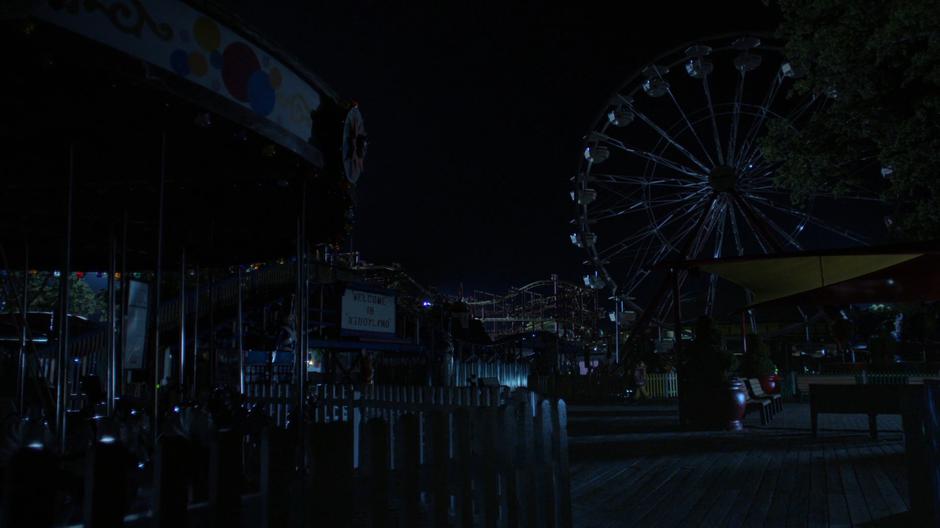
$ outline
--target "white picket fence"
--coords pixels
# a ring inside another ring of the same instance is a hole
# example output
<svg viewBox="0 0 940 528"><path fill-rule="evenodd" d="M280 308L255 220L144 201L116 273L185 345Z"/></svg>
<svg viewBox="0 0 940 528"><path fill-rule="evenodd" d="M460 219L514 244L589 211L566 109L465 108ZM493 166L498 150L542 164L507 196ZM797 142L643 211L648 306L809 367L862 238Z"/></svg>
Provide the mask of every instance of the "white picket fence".
<svg viewBox="0 0 940 528"><path fill-rule="evenodd" d="M678 389L677 376L675 371L667 373L655 373L647 374L647 380L646 384L649 394L652 399L670 399L678 397Z"/></svg>
<svg viewBox="0 0 940 528"><path fill-rule="evenodd" d="M498 379L498 384L512 389L528 386L529 364L524 362L487 362L476 361L472 362L456 362L454 366L454 386L463 387L471 385L472 378L479 381L485 378Z"/></svg>

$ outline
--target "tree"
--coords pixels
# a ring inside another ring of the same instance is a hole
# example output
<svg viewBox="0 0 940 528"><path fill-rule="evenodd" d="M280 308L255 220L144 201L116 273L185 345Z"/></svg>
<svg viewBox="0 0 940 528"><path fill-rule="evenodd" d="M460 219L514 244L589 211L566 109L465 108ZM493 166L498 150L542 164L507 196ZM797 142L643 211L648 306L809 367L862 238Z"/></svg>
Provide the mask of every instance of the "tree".
<svg viewBox="0 0 940 528"><path fill-rule="evenodd" d="M106 314L107 306L105 291L95 293L87 282L73 274L70 279L70 294L69 313L83 316L93 320L98 320ZM58 309L60 279L49 272L38 272L29 277L29 311L54 311ZM12 296L3 303L5 312L19 312L19 300L13 300ZM22 273L11 273L12 284L19 286L22 282ZM21 292L17 291L17 297L21 298Z"/></svg>
<svg viewBox="0 0 940 528"><path fill-rule="evenodd" d="M824 110L817 113L800 131L788 127L780 120L771 121L761 147L768 160L779 165L776 182L788 190L797 204L817 191L842 194L860 191L876 192L895 208L894 217L885 220L896 236L909 239L928 239L940 236L940 180L936 173L940 162L940 11L933 0L779 0L782 22L777 33L786 40L786 54L804 75L794 86L795 94L815 94L829 99Z"/></svg>

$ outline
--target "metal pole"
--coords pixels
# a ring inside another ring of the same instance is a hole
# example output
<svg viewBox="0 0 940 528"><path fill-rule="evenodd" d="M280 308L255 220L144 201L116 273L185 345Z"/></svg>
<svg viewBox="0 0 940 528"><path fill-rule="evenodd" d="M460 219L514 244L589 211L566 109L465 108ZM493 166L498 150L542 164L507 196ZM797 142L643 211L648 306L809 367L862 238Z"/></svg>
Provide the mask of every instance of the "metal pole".
<svg viewBox="0 0 940 528"><path fill-rule="evenodd" d="M209 381L210 389L215 386L217 379L216 365L217 363L217 353L215 341L215 317L214 288L215 284L213 271L211 267L208 272L209 277L209 315L209 330L208 334L209 344Z"/></svg>
<svg viewBox="0 0 940 528"><path fill-rule="evenodd" d="M68 401L66 396L67 388L67 374L69 366L69 349L68 314L70 287L69 282L71 270L71 244L74 184L74 143L69 148L69 154L67 184L66 223L64 267L60 276L59 305L57 323L58 349L56 371L56 429L59 451L64 453L66 446L66 409Z"/></svg>
<svg viewBox="0 0 940 528"><path fill-rule="evenodd" d="M682 344L681 332L682 332L681 310L680 301L680 290L679 271L677 267L672 270L674 306L675 341L674 350L676 355L677 361L681 352Z"/></svg>
<svg viewBox="0 0 940 528"><path fill-rule="evenodd" d="M178 383L178 390L181 396L185 393L185 370L186 366L185 362L186 350L186 290L185 284L186 280L186 261L185 250L181 250L181 255L180 281L179 322L179 360Z"/></svg>
<svg viewBox="0 0 940 528"><path fill-rule="evenodd" d="M237 318L236 322L237 340L238 355L239 377L239 393L244 395L244 359L243 336L243 273L241 265L238 265L237 274Z"/></svg>
<svg viewBox="0 0 940 528"><path fill-rule="evenodd" d="M200 296L200 271L198 266L196 266L195 287L194 305L193 309L194 317L192 341L193 352L192 357L191 397L196 399L197 393L197 368L199 359L198 354L199 350L198 339L198 335L199 325L198 327L200 304L199 306Z"/></svg>
<svg viewBox="0 0 940 528"><path fill-rule="evenodd" d="M113 416L116 384L116 380L118 375L116 353L117 349L116 336L116 324L115 311L116 307L115 286L116 254L116 239L112 228L109 234L109 255L107 292L108 298L108 308L107 319L108 337L107 350L108 354L106 395L107 411L108 416Z"/></svg>
<svg viewBox="0 0 940 528"><path fill-rule="evenodd" d="M29 296L28 298L29 284L29 264L28 266L29 252L28 243L24 246L23 286L21 312L23 323L21 327L20 348L18 361L17 384L17 395L18 409L21 415L25 416L25 390L27 367L27 356L28 312Z"/></svg>
<svg viewBox="0 0 940 528"><path fill-rule="evenodd" d="M124 358L126 357L127 341L127 322L129 298L129 279L127 271L127 245L128 215L126 207L123 214L121 253L121 297L122 301L121 312L121 354L119 359L120 367L117 371L118 373L118 392L123 396L125 379L124 370Z"/></svg>
<svg viewBox="0 0 940 528"><path fill-rule="evenodd" d="M154 289L153 341L153 383L152 388L153 400L152 405L154 446L159 435L159 394L160 372L160 319L162 272L163 232L164 224L164 211L166 160L166 132L164 131L161 137L161 153L158 193L158 207L157 240Z"/></svg>
<svg viewBox="0 0 940 528"><path fill-rule="evenodd" d="M615 365L620 363L620 357L621 325L620 316L621 312L619 300L615 298L614 306L615 310L615 354L614 361Z"/></svg>

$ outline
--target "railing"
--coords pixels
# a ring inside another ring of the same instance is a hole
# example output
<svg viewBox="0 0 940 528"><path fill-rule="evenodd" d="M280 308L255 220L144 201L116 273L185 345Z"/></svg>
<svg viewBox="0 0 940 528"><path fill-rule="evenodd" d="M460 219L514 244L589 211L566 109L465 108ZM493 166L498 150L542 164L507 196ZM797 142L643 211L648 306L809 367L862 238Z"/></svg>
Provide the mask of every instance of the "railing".
<svg viewBox="0 0 940 528"><path fill-rule="evenodd" d="M499 385L511 388L527 387L530 370L528 362L489 362L476 361L474 362L459 362L455 363L454 385L458 387L469 386L474 378L478 382L486 378L497 379Z"/></svg>
<svg viewBox="0 0 940 528"><path fill-rule="evenodd" d="M678 390L677 373L674 371L666 373L653 373L647 374L646 386L651 399L673 399L678 397Z"/></svg>

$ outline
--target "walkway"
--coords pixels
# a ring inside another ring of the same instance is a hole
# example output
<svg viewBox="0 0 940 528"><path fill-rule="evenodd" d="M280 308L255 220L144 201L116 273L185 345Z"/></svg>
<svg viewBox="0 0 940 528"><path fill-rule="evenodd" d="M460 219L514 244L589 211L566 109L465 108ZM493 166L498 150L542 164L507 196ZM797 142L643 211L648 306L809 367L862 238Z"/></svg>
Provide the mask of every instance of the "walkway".
<svg viewBox="0 0 940 528"><path fill-rule="evenodd" d="M867 434L867 415L820 415L820 438L811 437L808 404L789 403L770 425L764 426L749 416L745 432L686 432L678 429L675 404L649 404L596 407L571 406L570 417L572 492L575 527L683 526L905 526L908 496L900 416L879 416L879 440L871 440Z"/></svg>

